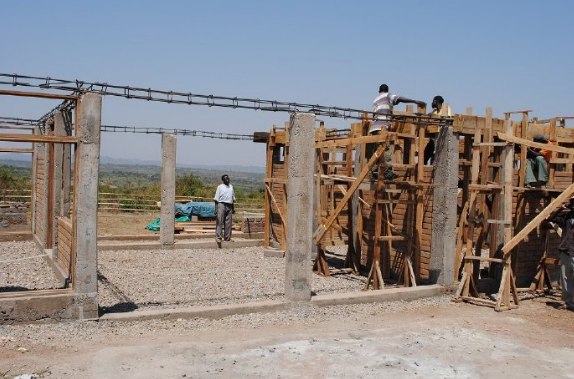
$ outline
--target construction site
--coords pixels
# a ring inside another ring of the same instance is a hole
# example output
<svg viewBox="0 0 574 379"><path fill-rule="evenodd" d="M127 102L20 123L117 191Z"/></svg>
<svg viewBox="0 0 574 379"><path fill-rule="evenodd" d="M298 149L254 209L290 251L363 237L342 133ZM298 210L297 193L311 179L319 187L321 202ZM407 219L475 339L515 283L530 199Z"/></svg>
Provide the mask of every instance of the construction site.
<svg viewBox="0 0 574 379"><path fill-rule="evenodd" d="M0 74L0 96L59 100L61 104L38 120L22 117L0 117L0 141L22 145L15 147L0 147L0 151L31 155L32 188L29 205L2 204L0 218L25 225L19 231L0 232L0 250L4 281L0 282L0 319L3 324L69 322L73 320L112 321L217 319L228 316L284 311L298 307L381 307L380 303L418 301L429 298L440 298L442 316L447 317L449 307L462 308L470 319L473 312L497 311L512 314L531 301L547 301L557 305L560 232L547 218L574 195L574 117L560 116L539 120L534 110L509 110L496 118L490 107L481 112L468 107L464 113L429 115L425 107L394 109L391 128L378 135L368 135L374 115L363 110L250 99L240 99L11 74ZM218 246L210 232L199 231L180 234L183 228L174 221L176 145L187 133L162 131L161 228L155 235L101 235L98 231L98 194L101 122L104 96L164 103L284 112L285 124L235 138L266 145L265 208L261 217L245 217L233 240ZM548 182L530 186L527 180L527 148L546 149L552 152L548 165ZM35 266L33 276L44 285L32 285L17 269L22 262ZM347 119L348 129L329 128L328 117ZM423 160L423 153L431 140L436 144L431 162ZM398 176L392 180L385 179L384 171L390 168ZM377 151L369 158L366 153L368 144L375 144ZM533 142L539 134L553 143ZM390 162L382 158L385 153L393 156ZM563 312L561 317L572 317L571 312Z"/></svg>

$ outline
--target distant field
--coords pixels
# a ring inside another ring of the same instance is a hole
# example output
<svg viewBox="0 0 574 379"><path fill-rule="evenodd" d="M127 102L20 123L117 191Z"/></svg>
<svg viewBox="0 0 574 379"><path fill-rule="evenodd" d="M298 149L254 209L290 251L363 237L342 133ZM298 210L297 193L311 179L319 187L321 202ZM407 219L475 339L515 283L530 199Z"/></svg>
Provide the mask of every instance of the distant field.
<svg viewBox="0 0 574 379"><path fill-rule="evenodd" d="M100 164L100 183L119 187L128 186L134 188L139 188L147 186L154 183L160 183L161 177L161 167L153 165L145 165L111 164L107 163L105 164ZM264 173L226 171L219 169L193 168L177 168L176 171L177 176L186 176L192 174L208 186L217 185L221 182L220 177L225 173L229 174L234 187L246 193L250 193L260 191L264 189ZM16 175L30 177L31 163L26 161L0 159L0 166L11 168Z"/></svg>

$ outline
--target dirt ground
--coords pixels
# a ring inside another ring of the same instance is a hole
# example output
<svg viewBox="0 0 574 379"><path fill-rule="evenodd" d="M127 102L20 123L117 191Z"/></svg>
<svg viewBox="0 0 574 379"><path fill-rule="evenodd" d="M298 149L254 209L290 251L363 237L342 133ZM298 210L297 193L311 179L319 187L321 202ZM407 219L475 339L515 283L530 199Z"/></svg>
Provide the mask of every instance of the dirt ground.
<svg viewBox="0 0 574 379"><path fill-rule="evenodd" d="M364 378L392 377L397 378L574 378L574 313L554 308L556 299L546 297L524 301L519 309L498 313L487 307L445 302L438 306L425 303L395 311L348 314L341 317L334 314L328 319L316 315L333 312L329 308L301 317L295 317L279 322L275 314L236 316L231 323L226 320L184 320L156 322L143 329L135 323L89 322L60 325L61 332L68 331L68 337L56 348L36 332L50 333L57 325L27 326L34 329L25 341L10 341L10 334L23 336L16 330L6 330L0 337L0 371L6 377L27 373L46 378ZM200 324L200 328L189 328L186 322ZM78 334L73 328L88 329Z"/></svg>
<svg viewBox="0 0 574 379"><path fill-rule="evenodd" d="M0 377L11 378L26 374L39 378L332 378L537 378L574 378L574 312L559 309L559 297L549 295L522 301L518 309L497 313L492 308L451 302L449 296L418 301L317 308L307 305L279 312L233 316L217 320L198 319L158 320L135 322L94 321L53 324L0 325ZM154 219L152 215L112 215L100 218L100 235L145 233L144 225Z"/></svg>
<svg viewBox="0 0 574 379"><path fill-rule="evenodd" d="M150 235L157 234L159 237L159 232L154 232L145 228L146 225L156 220L157 217L160 217L159 211L155 212L151 212L147 211L143 212L134 212L130 213L124 212L100 212L98 214L98 235L101 236L126 235Z"/></svg>

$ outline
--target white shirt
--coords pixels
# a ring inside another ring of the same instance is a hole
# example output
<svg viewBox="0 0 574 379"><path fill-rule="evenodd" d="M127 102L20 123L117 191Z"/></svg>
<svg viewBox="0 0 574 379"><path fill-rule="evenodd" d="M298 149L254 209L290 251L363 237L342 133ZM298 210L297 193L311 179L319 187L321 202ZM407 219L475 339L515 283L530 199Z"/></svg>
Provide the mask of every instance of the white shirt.
<svg viewBox="0 0 574 379"><path fill-rule="evenodd" d="M374 131L380 131L382 128L389 129L391 125L391 118L392 112L398 96L389 92L381 93L377 96L373 102L374 111L375 117L375 121L371 127L369 133L371 133Z"/></svg>
<svg viewBox="0 0 574 379"><path fill-rule="evenodd" d="M451 108L448 104L444 103L443 104L440 112L438 110L433 108L432 113L431 111L430 115L437 116L452 116L452 112Z"/></svg>
<svg viewBox="0 0 574 379"><path fill-rule="evenodd" d="M226 185L222 182L217 188L214 198L215 201L224 203L233 204L235 200L234 192L232 184Z"/></svg>

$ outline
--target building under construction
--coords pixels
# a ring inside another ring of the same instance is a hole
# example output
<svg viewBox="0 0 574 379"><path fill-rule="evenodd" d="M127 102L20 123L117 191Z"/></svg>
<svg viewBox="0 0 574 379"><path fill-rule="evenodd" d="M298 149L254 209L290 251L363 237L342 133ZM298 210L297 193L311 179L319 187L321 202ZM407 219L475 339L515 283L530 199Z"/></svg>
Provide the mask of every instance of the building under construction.
<svg viewBox="0 0 574 379"><path fill-rule="evenodd" d="M499 310L517 306L519 290L540 290L552 286L548 270L558 264L556 247L559 236L546 220L547 216L574 193L574 171L573 130L565 127L568 116L544 120L530 119L530 111L508 112L503 119L493 118L491 108L483 116L473 115L471 110L453 117L425 117L423 108L414 113L409 107L405 113L395 112L391 131L378 136L367 136L370 122L367 114L363 122L353 123L349 130L330 130L322 123L315 131L316 162L299 162L314 165L314 242L317 246L313 270L322 275L362 272L368 276L367 288L381 289L387 282L412 286L440 281L447 284L459 283L456 298L494 306ZM265 241L268 247L286 247L287 183L291 124L271 129L267 154L266 205L267 224ZM548 182L533 188L525 187L528 147L552 150ZM344 268L329 269L325 254L330 246L348 246ZM424 162L423 152L431 139L437 142L433 164ZM378 153L370 162L364 158L367 143L381 144ZM384 171L389 165L399 178L385 181ZM380 158L385 148L395 156L391 164ZM551 144L533 143L533 136L545 135ZM379 175L375 181L369 174L373 165L378 165ZM478 295L489 292L497 294L489 299Z"/></svg>
<svg viewBox="0 0 574 379"><path fill-rule="evenodd" d="M267 143L266 207L263 245L285 253L285 299L296 302L311 300L311 267L319 274L366 274L366 289L385 290L390 283L408 287L436 283L446 290L456 288L455 299L490 305L501 311L518 305L520 290L541 291L552 286L552 269L557 265L556 254L557 233L545 219L574 193L574 137L566 116L537 121L529 111L509 112L502 118L494 118L489 108L485 115L461 114L450 116L427 116L424 108L394 112L391 131L368 136L371 116L359 110L251 99L227 98L78 81L0 74L0 85L42 89L38 92L0 90L0 95L55 99L64 101L22 134L10 132L22 126L8 125L1 129L0 141L33 143L33 147L21 152L32 154L31 232L47 263L61 280L64 288L47 291L16 291L0 293L1 320L82 319L98 317L97 206L102 99L106 95L138 100L291 113L291 120L282 128L274 127L263 141ZM158 248L174 248L175 137L167 133L162 136L162 184L161 233ZM528 147L550 149L549 178L544 187L526 188L525 183ZM348 130L331 130L315 116L355 119ZM347 254L341 267L330 267L327 254L335 246L344 246ZM432 166L422 156L430 140L436 141ZM548 137L552 144L542 144L532 140L537 133ZM366 144L376 144L377 150L370 159L366 159ZM399 177L386 181L384 172L390 168ZM369 172L378 168L378 179L373 180ZM390 162L380 158L386 153L393 156Z"/></svg>

